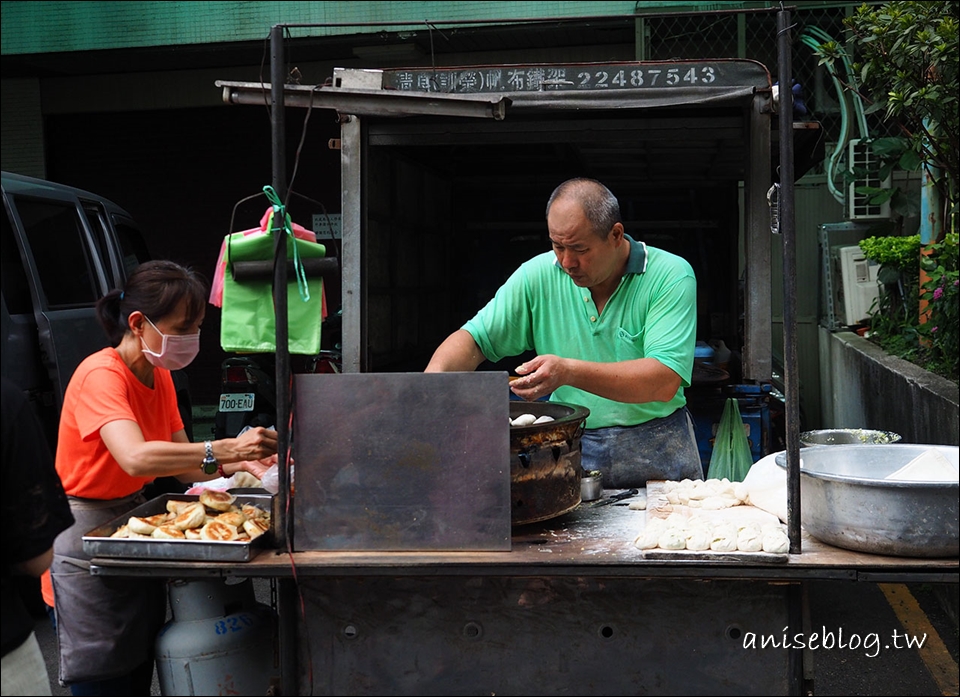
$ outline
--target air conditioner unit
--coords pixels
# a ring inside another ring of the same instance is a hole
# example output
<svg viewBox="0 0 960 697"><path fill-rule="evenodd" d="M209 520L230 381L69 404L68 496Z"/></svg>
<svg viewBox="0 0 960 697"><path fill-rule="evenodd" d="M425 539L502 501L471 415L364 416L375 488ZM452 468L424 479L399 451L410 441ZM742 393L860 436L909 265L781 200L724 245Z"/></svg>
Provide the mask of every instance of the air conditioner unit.
<svg viewBox="0 0 960 697"><path fill-rule="evenodd" d="M880 162L870 148L867 141L860 139L855 139L848 142L848 169L853 171L857 168L864 168L868 174L849 183L847 191L847 219L854 220L885 219L890 218L890 209L889 200L881 204L870 204L868 196L856 192L857 187L866 186L876 188L889 189L891 185L890 175L881 181L878 176Z"/></svg>
<svg viewBox="0 0 960 697"><path fill-rule="evenodd" d="M871 307L879 295L879 287L877 279L879 267L876 263L866 259L859 245L835 246L831 251L834 280L834 295L833 299L835 314L842 324L849 326L858 324L868 318Z"/></svg>

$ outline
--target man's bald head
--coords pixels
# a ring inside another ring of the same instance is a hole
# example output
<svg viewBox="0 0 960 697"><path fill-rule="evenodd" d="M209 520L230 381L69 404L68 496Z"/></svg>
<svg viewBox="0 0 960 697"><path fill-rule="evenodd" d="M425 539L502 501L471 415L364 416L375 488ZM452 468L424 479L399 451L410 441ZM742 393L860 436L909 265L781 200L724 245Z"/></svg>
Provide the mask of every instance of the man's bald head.
<svg viewBox="0 0 960 697"><path fill-rule="evenodd" d="M598 181L587 178L573 178L558 185L549 198L546 208L547 217L554 202L560 199L577 201L582 209L584 214L594 231L600 238L605 239L615 224L621 222L619 203L616 198L608 188Z"/></svg>

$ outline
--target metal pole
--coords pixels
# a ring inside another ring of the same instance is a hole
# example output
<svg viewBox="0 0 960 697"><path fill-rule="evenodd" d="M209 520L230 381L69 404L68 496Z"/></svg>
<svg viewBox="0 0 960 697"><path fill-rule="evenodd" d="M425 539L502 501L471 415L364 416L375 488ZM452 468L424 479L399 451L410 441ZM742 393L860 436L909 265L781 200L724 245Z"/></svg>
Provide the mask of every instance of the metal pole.
<svg viewBox="0 0 960 697"><path fill-rule="evenodd" d="M289 478L287 456L290 439L289 429L290 397L290 366L288 336L287 287L287 259L286 236L283 230L283 221L275 216L273 221L274 235L274 273L273 290L276 327L276 401L278 441L279 507L279 521L276 529L278 546L285 549L288 544L288 532L290 527L288 518L289 488ZM284 67L283 26L276 25L271 28L271 84L272 186L281 201L285 201L287 192L285 152L284 86L285 82Z"/></svg>
<svg viewBox="0 0 960 697"><path fill-rule="evenodd" d="M789 11L781 10L777 16L778 35L779 133L780 166L779 217L783 251L783 321L784 343L784 377L786 436L788 530L790 542L790 552L798 555L801 551L800 533L799 426L799 379L797 368L796 312L796 236L795 232L792 70L792 37Z"/></svg>
<svg viewBox="0 0 960 697"><path fill-rule="evenodd" d="M278 465L279 483L276 533L278 547L282 550L292 547L292 502L287 456L290 442L290 364L288 334L287 289L287 243L283 220L277 220L275 215L273 226L280 231L275 232L273 292L276 324L276 400L278 443ZM271 54L271 89L272 185L281 202L285 202L287 198L284 103L285 69L283 25L274 25L270 31ZM299 681L297 660L296 625L296 594L292 581L281 580L278 597L281 694L297 694Z"/></svg>

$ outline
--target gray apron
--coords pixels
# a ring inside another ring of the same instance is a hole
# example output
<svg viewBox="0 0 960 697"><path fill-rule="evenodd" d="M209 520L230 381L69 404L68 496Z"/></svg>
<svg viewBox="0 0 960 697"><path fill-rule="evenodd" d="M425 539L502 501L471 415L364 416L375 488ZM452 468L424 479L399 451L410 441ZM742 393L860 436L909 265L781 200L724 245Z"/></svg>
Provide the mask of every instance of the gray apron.
<svg viewBox="0 0 960 697"><path fill-rule="evenodd" d="M145 661L154 657L154 641L166 618L166 587L163 579L91 576L89 557L82 549L82 536L91 530L131 510L145 501L141 492L122 499L96 500L68 497L71 509L76 521L73 526L59 535L55 541L51 577L55 597L57 633L60 652L60 684L107 679L127 674Z"/></svg>
<svg viewBox="0 0 960 697"><path fill-rule="evenodd" d="M662 480L703 479L703 473L692 419L684 406L665 417L634 426L624 427L610 427L584 430L581 439L581 464L585 471L598 470L603 473L603 485L607 488L643 488L648 480Z"/></svg>

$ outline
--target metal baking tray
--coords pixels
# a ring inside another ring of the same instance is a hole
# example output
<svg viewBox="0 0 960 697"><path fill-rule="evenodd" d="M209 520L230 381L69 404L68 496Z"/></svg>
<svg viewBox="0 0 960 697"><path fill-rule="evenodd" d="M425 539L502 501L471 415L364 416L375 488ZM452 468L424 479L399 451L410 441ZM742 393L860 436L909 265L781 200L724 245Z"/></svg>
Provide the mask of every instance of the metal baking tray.
<svg viewBox="0 0 960 697"><path fill-rule="evenodd" d="M272 528L252 541L240 541L218 542L202 540L136 539L115 538L109 537L132 516L145 517L165 512L167 500L190 501L199 501L199 495L176 494L164 494L137 507L129 512L90 531L82 537L84 552L93 557L224 562L247 562L254 558L261 549L272 546L274 538ZM275 497L266 491L264 494L238 494L235 505L252 504L270 513L272 521L276 521L274 506Z"/></svg>

